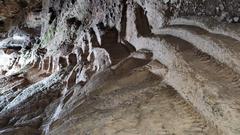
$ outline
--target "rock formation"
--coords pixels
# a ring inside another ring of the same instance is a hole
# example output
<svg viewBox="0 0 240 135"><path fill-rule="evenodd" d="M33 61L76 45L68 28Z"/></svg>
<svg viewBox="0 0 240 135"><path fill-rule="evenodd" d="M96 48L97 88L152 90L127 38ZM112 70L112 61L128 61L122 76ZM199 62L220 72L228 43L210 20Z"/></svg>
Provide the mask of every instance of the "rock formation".
<svg viewBox="0 0 240 135"><path fill-rule="evenodd" d="M98 0L0 0L0 135L7 135L240 135L240 24L240 4L238 0Z"/></svg>

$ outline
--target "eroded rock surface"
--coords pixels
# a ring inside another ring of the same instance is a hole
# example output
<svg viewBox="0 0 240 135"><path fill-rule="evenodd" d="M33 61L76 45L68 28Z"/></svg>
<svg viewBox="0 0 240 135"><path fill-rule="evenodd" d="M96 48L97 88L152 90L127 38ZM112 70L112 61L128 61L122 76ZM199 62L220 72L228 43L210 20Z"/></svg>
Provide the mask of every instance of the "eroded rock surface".
<svg viewBox="0 0 240 135"><path fill-rule="evenodd" d="M190 0L62 0L1 0L0 5L0 135L113 135L117 134L122 135L240 135L240 129L240 89L239 85L240 79L240 40L239 13L240 3L236 0L225 1L217 0L206 0L200 1Z"/></svg>

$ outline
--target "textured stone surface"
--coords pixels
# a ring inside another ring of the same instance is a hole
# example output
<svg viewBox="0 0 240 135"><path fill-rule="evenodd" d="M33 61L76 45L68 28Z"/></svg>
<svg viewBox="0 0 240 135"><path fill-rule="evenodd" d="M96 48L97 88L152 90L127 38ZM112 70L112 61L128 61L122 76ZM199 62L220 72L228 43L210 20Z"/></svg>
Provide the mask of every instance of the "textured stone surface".
<svg viewBox="0 0 240 135"><path fill-rule="evenodd" d="M88 134L99 135L190 135L239 135L240 122L239 101L240 61L239 10L240 6L238 0L222 1L218 0L89 0L3 0L0 3L0 134L5 135L84 135Z"/></svg>

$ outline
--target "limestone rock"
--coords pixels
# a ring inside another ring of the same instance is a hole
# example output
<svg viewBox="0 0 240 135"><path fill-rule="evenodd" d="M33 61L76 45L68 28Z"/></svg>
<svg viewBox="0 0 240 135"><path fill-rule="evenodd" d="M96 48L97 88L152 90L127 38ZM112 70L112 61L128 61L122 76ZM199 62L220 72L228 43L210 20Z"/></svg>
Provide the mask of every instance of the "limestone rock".
<svg viewBox="0 0 240 135"><path fill-rule="evenodd" d="M240 14L239 10L240 6L238 0L223 1L219 0L86 0L0 0L0 135L7 135L112 135L212 135L239 135L240 121L240 86L240 33L239 21Z"/></svg>

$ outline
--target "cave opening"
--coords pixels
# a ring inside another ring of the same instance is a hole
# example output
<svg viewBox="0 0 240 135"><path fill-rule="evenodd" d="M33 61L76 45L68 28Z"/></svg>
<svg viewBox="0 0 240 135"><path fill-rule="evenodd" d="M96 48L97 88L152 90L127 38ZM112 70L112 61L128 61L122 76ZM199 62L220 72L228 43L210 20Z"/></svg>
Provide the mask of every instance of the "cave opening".
<svg viewBox="0 0 240 135"><path fill-rule="evenodd" d="M128 44L124 44L120 42L119 43L119 38L120 34L116 28L103 28L105 29L105 33L103 34L101 38L102 40L101 47L105 49L109 54L111 58L112 63L113 65L117 63L128 56L129 56L132 51L135 51L135 49L129 49L131 48L135 48L132 45ZM130 48L128 47L126 46L130 46Z"/></svg>

